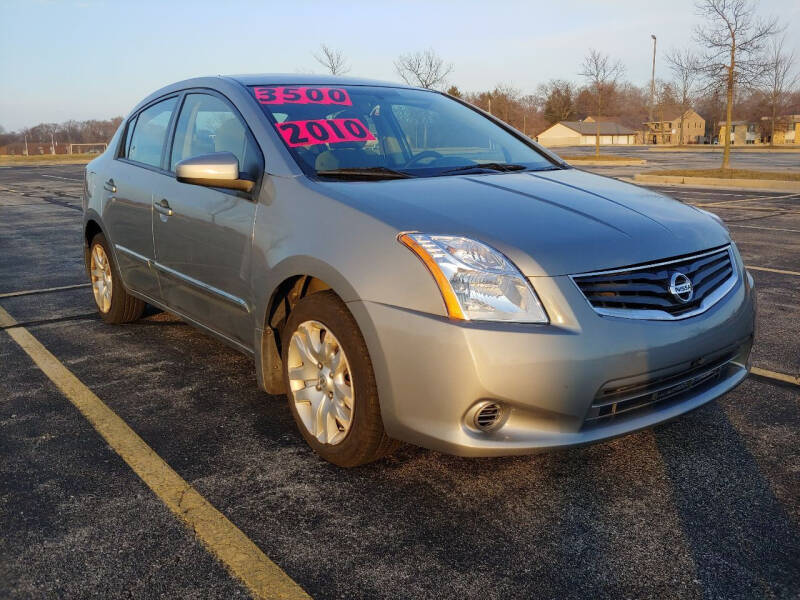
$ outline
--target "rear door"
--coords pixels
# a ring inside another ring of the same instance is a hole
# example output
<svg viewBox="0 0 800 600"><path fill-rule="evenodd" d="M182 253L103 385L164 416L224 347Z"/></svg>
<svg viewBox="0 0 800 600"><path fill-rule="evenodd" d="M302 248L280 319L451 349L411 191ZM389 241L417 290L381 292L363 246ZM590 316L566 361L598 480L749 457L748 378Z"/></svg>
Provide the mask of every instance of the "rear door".
<svg viewBox="0 0 800 600"><path fill-rule="evenodd" d="M153 198L156 211L153 222L156 261L162 293L167 304L182 314L251 349L253 345L253 297L250 278L253 227L257 209L257 184L252 193L206 187L178 182L173 175L164 190L163 197ZM174 173L175 165L182 160L204 154L227 151L237 156L240 171L248 178L258 182L263 172L263 157L250 132L236 109L222 96L209 92L188 92L185 97L176 124L168 162L170 172Z"/></svg>
<svg viewBox="0 0 800 600"><path fill-rule="evenodd" d="M116 160L111 161L104 182L105 202L103 212L103 222L114 250L123 280L128 288L154 299L160 299L157 274L152 265L155 256L152 232L152 205L153 193L166 184L170 178L162 167L171 122L176 111L178 98L174 96L150 105L131 119L127 126L125 140Z"/></svg>

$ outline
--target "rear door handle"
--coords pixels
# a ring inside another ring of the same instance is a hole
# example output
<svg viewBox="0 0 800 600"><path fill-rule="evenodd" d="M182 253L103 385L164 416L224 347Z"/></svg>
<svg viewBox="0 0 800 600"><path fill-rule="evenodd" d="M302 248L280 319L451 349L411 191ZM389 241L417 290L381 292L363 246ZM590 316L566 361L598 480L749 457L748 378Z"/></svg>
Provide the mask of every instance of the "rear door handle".
<svg viewBox="0 0 800 600"><path fill-rule="evenodd" d="M156 211L166 216L172 216L173 212L167 200L163 199L153 204Z"/></svg>
<svg viewBox="0 0 800 600"><path fill-rule="evenodd" d="M113 179L108 179L104 184L104 190L114 193L116 193L117 189L116 187Z"/></svg>

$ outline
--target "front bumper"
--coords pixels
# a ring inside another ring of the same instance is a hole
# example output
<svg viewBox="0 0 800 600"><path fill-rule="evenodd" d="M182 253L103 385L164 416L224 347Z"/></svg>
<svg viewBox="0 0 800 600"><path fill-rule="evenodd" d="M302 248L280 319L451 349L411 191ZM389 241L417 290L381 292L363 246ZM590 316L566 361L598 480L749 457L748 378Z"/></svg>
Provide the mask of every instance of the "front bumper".
<svg viewBox="0 0 800 600"><path fill-rule="evenodd" d="M742 271L738 282L723 300L701 315L680 321L645 321L601 316L594 312L568 277L536 278L532 281L552 320L549 325L458 322L382 304L360 301L348 304L366 338L378 385L384 425L389 436L428 448L462 456L493 456L531 453L550 448L578 445L615 437L669 420L717 398L737 385L747 376L755 323L755 298L751 277ZM720 367L714 376L658 402L597 419L600 390L640 388L651 382L680 381L682 373L698 373L706 359ZM488 432L475 428L470 417L479 403L488 400L501 403L504 414L502 425Z"/></svg>

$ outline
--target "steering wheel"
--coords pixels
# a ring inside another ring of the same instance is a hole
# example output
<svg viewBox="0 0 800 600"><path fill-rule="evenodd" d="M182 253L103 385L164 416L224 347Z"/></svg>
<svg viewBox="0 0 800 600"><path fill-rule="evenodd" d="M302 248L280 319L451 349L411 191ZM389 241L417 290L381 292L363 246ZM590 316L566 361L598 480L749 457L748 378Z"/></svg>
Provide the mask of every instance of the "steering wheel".
<svg viewBox="0 0 800 600"><path fill-rule="evenodd" d="M445 158L442 154L438 152L430 150L426 150L411 158L404 166L406 168L416 165L419 162L427 158L436 159Z"/></svg>

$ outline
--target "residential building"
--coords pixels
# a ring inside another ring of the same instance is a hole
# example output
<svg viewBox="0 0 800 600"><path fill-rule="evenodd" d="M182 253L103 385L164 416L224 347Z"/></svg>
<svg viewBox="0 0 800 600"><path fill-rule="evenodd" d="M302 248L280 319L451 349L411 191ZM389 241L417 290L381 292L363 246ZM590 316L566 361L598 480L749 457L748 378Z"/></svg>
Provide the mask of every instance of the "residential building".
<svg viewBox="0 0 800 600"><path fill-rule="evenodd" d="M691 109L686 110L682 115L680 110L666 110L656 112L659 120L645 123L647 143L652 144L683 145L705 143L705 120L697 113ZM683 135L681 139L681 120L683 124Z"/></svg>
<svg viewBox="0 0 800 600"><path fill-rule="evenodd" d="M617 122L609 120L591 121L587 119L582 121L562 121L553 125L542 132L537 137L537 141L546 147L587 145L591 146L595 145L599 134L601 145L631 145L635 143L636 131Z"/></svg>
<svg viewBox="0 0 800 600"><path fill-rule="evenodd" d="M732 121L731 126L730 140L732 145L743 145L761 143L758 124L745 120ZM723 146L727 129L725 123L720 124L719 144Z"/></svg>
<svg viewBox="0 0 800 600"><path fill-rule="evenodd" d="M800 115L784 115L777 118L775 123L774 140L774 144L800 144ZM761 130L763 132L761 142L768 144L771 142L772 128L770 117L762 117Z"/></svg>

